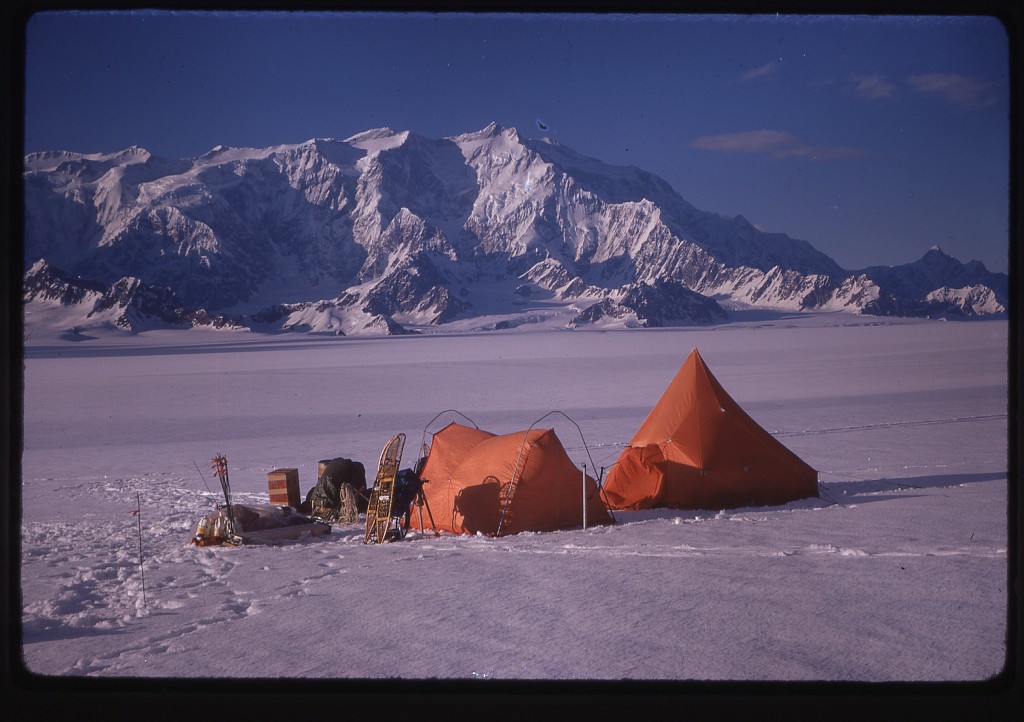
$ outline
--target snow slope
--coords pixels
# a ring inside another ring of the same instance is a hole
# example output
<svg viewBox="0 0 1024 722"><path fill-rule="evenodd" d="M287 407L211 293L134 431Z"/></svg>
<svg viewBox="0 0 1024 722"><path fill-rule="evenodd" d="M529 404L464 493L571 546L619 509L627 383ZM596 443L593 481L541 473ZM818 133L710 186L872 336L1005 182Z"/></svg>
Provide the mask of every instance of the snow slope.
<svg viewBox="0 0 1024 722"><path fill-rule="evenodd" d="M21 653L27 671L46 677L158 678L423 679L484 680L749 680L906 682L987 680L1003 671L1007 649L1007 322L887 321L820 313L741 322L714 329L509 333L355 339L220 332L154 332L79 342L29 341L26 351L21 543ZM523 429L557 408L583 429L556 415L548 419L576 462L609 467L694 345L730 394L762 425L819 471L822 497L774 507L731 510L618 512L615 526L493 538L413 533L399 544L363 545L361 527L335 527L330 536L287 545L200 549L189 544L197 520L218 502L208 459L225 452L237 501L266 503L266 471L283 466L298 467L303 495L315 483L317 460L340 455L361 460L371 476L382 446L394 432L408 435L403 467L412 465L426 426L436 432L459 411L495 434Z"/></svg>

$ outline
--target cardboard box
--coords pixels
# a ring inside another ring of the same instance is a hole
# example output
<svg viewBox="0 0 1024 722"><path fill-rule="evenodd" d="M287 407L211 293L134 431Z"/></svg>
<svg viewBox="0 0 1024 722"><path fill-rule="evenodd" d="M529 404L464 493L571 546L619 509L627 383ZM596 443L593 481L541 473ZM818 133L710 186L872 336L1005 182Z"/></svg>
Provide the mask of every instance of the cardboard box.
<svg viewBox="0 0 1024 722"><path fill-rule="evenodd" d="M298 508L301 503L301 499L299 487L298 468L282 468L268 472L268 487L271 504Z"/></svg>

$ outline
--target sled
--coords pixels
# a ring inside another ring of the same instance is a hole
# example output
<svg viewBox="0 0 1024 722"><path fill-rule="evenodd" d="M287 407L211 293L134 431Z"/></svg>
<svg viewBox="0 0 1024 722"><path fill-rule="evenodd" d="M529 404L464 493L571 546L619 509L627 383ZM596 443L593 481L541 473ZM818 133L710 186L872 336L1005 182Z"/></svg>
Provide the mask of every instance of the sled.
<svg viewBox="0 0 1024 722"><path fill-rule="evenodd" d="M323 536L331 533L331 526L321 521L313 521L309 524L298 525L248 532L244 532L235 535L237 540L236 544L276 544L289 541L298 541L306 538Z"/></svg>
<svg viewBox="0 0 1024 722"><path fill-rule="evenodd" d="M394 484L398 472L405 441L405 434L400 433L392 438L382 451L374 484L370 494L366 517L366 528L364 543L383 543L390 540L395 534L401 535L401 528L392 529L393 524L392 513L394 494Z"/></svg>
<svg viewBox="0 0 1024 722"><path fill-rule="evenodd" d="M331 526L320 520L315 520L295 512L291 508L272 505L237 505L233 506L233 520L229 523L227 507L223 505L200 519L192 544L200 546L240 546L244 544L276 544L326 535L331 532Z"/></svg>

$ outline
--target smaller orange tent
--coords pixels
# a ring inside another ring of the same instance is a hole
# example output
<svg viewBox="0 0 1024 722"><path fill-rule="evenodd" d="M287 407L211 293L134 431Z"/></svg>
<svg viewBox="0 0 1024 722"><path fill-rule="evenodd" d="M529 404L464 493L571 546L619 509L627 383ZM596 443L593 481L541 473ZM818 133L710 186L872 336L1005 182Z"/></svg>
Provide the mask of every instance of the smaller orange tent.
<svg viewBox="0 0 1024 722"><path fill-rule="evenodd" d="M640 509L658 507L689 509L719 509L746 506L781 504L797 499L817 496L817 472L779 442L747 415L726 392L704 363L697 350L694 349L608 474L603 489L613 509Z"/></svg>
<svg viewBox="0 0 1024 722"><path fill-rule="evenodd" d="M612 520L601 499L595 482L571 461L553 430L533 429L499 436L453 422L435 434L420 476L424 481L423 492L436 528L456 533L503 535L529 531L549 531L582 525L584 487L587 499L587 524L608 524ZM428 515L411 514L411 527L430 529Z"/></svg>

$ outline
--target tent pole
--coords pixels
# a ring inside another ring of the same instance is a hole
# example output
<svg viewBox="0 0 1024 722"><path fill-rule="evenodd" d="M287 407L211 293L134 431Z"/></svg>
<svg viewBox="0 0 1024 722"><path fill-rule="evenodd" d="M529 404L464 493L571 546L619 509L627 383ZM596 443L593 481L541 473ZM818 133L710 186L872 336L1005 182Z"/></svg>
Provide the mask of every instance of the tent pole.
<svg viewBox="0 0 1024 722"><path fill-rule="evenodd" d="M586 472L587 466L585 462L582 466L583 471L582 486L583 517L583 529L586 530L587 520L586 515L587 511L586 478Z"/></svg>

